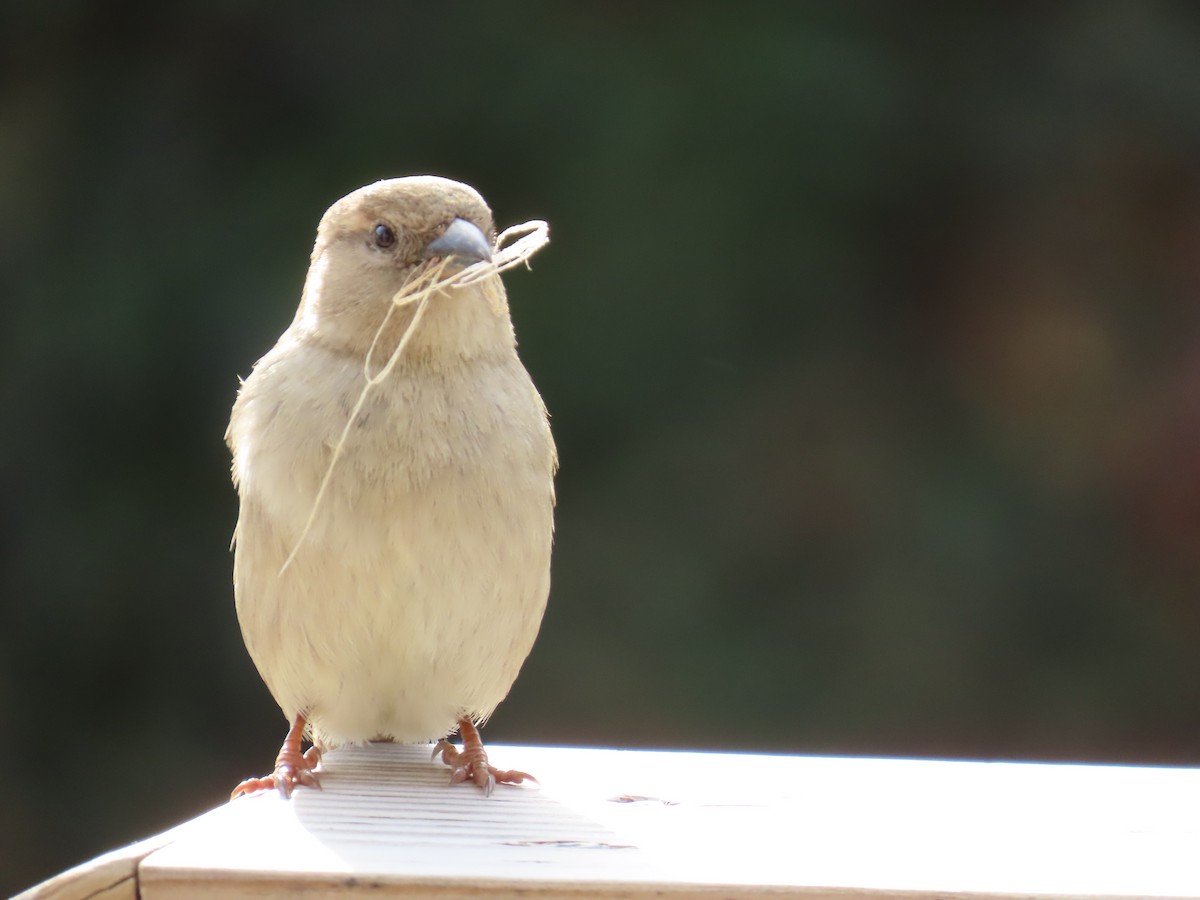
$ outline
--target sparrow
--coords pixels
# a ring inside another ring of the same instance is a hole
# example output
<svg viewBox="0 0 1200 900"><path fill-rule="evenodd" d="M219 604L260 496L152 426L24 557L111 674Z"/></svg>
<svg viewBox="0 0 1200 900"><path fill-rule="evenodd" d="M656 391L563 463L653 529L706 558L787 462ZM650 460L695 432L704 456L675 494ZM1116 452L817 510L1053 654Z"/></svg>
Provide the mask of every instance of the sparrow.
<svg viewBox="0 0 1200 900"><path fill-rule="evenodd" d="M288 797L297 785L319 786L315 770L325 749L370 741L437 742L433 751L451 770L451 783L473 782L489 793L496 782L520 784L529 774L490 766L477 729L507 695L535 640L548 598L557 458L545 406L521 360L499 274L437 288L421 304L401 301L411 286L491 261L495 242L492 212L478 192L464 184L433 175L383 180L356 190L334 203L320 221L299 306L293 321L240 386L226 435L240 507L233 543L235 606L246 649L290 726L271 775L241 782L232 797L272 787ZM457 729L463 740L461 751L445 740Z"/></svg>

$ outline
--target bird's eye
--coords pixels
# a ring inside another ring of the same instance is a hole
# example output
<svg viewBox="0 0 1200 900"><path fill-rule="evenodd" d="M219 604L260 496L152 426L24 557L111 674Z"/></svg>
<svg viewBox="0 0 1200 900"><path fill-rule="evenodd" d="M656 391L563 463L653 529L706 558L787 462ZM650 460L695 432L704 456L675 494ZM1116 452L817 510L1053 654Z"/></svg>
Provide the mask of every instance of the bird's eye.
<svg viewBox="0 0 1200 900"><path fill-rule="evenodd" d="M374 242L376 246L382 249L387 249L393 246L396 241L396 237L395 233L391 227L384 223L378 223L373 230Z"/></svg>

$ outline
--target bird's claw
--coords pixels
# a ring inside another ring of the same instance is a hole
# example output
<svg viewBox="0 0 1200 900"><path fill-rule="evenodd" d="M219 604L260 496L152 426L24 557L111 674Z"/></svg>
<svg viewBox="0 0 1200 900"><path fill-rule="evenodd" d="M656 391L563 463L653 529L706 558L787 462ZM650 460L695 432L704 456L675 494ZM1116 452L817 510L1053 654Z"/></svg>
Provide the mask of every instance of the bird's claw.
<svg viewBox="0 0 1200 900"><path fill-rule="evenodd" d="M469 781L481 788L485 796L490 796L497 783L512 784L520 784L528 780L538 784L537 779L528 773L517 770L501 770L489 764L485 750L476 735L476 740L464 739L464 746L461 751L447 740L443 739L438 741L433 748L431 759L436 759L440 755L443 763L451 769L450 784L459 784Z"/></svg>
<svg viewBox="0 0 1200 900"><path fill-rule="evenodd" d="M289 798L296 786L300 785L321 790L318 776L315 770L320 761L321 755L320 751L315 745L301 755L297 741L293 746L290 735L277 757L273 773L266 776L247 779L240 783L232 792L230 799L264 790L275 789L283 799Z"/></svg>
<svg viewBox="0 0 1200 900"><path fill-rule="evenodd" d="M315 773L308 769L295 770L290 767L282 767L270 775L246 779L237 786L231 794L231 800L241 796L273 789L277 791L283 799L289 798L296 786L302 785L320 790L321 786Z"/></svg>

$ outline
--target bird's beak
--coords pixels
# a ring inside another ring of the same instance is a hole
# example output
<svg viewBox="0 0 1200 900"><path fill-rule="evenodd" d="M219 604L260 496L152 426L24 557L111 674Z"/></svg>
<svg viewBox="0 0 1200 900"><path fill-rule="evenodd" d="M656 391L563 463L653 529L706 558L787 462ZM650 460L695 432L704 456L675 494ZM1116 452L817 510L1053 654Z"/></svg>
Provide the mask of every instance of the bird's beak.
<svg viewBox="0 0 1200 900"><path fill-rule="evenodd" d="M442 235L428 244L423 254L426 259L434 257L448 258L453 263L463 268L480 261L488 261L492 259L491 249L485 236L477 226L461 218L455 218Z"/></svg>

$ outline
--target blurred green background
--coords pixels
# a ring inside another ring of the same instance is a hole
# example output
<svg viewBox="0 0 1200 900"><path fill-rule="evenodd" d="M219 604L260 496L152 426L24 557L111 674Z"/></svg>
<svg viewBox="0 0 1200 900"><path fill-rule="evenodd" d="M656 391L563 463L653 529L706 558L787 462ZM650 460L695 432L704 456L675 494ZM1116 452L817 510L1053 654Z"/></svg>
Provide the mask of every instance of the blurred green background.
<svg viewBox="0 0 1200 900"><path fill-rule="evenodd" d="M489 199L501 226L541 216L552 224L552 246L507 279L524 358L549 404L562 457L554 586L541 638L513 692L484 734L494 742L1186 764L1200 759L1200 6L1152 2L1035 4L762 3L449 4L25 3L0 10L0 493L0 891L6 892L223 802L233 784L271 763L285 725L243 650L233 610L228 545L237 510L222 435L238 381L292 318L318 217L335 198L377 178L429 171L471 182Z"/></svg>

